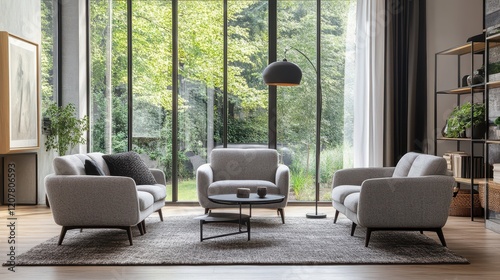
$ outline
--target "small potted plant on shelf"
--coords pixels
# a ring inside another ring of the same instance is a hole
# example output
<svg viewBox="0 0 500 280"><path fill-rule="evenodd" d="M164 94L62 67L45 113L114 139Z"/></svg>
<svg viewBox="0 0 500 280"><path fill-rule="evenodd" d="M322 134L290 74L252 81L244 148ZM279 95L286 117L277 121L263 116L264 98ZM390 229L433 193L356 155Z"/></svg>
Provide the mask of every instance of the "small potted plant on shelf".
<svg viewBox="0 0 500 280"><path fill-rule="evenodd" d="M467 137L471 137L475 139L480 139L484 137L485 127L485 105L481 103L477 103L465 102L462 106L458 106L454 108L447 121L446 137L454 138ZM471 116L471 112L473 112L472 119ZM472 126L474 126L474 130L472 130Z"/></svg>

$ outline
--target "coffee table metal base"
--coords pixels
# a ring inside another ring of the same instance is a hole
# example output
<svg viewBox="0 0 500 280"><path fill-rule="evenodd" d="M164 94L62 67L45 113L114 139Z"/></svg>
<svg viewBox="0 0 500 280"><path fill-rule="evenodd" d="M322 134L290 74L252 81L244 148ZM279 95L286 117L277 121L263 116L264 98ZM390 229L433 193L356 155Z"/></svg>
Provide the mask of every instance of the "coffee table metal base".
<svg viewBox="0 0 500 280"><path fill-rule="evenodd" d="M234 235L247 233L249 242L250 238L250 234L251 230L250 221L250 215L241 214L241 213L211 213L194 218L200 220L200 241L216 238ZM218 235L207 237L203 237L203 225L209 223L238 223L238 231L225 234ZM243 225L245 225L246 230L243 230Z"/></svg>

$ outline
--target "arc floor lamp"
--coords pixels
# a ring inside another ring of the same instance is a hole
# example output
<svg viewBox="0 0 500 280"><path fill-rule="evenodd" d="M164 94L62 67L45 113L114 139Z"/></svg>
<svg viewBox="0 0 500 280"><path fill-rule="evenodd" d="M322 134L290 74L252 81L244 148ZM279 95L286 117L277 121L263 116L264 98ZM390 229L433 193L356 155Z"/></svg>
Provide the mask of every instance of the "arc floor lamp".
<svg viewBox="0 0 500 280"><path fill-rule="evenodd" d="M315 213L310 213L306 214L306 218L326 218L326 214L318 213L319 190L320 184L320 178L319 174L320 168L320 132L321 124L322 102L322 93L320 75L318 71L320 58L318 56L318 67L316 67L306 55L298 49L290 47L291 48L285 50L285 60L273 62L267 66L263 72L263 80L267 85L278 86L299 86L302 76L302 71L297 65L286 60L286 54L288 50L292 49L303 55L315 70L317 78L317 86L316 91L317 95L316 114L316 143L315 154L316 158L315 171Z"/></svg>

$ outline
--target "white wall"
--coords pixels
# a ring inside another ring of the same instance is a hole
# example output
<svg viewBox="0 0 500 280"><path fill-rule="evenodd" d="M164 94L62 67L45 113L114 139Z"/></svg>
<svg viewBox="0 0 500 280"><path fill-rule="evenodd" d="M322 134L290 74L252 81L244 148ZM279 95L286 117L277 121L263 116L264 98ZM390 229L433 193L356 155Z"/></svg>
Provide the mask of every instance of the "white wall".
<svg viewBox="0 0 500 280"><path fill-rule="evenodd" d="M41 45L41 7L40 0L0 0L0 30L5 31ZM51 170L52 160L49 155L45 152L44 141L44 135L40 135L40 148L38 152L38 203L45 203L45 191L43 187L43 179L47 173Z"/></svg>
<svg viewBox="0 0 500 280"><path fill-rule="evenodd" d="M483 0L427 0L427 79L428 85L427 89L428 99L428 137L429 153L434 153L435 149L433 142L434 138L434 91L435 53L466 43L467 38L482 33L483 29ZM456 86L456 60L452 59L439 60L441 66L438 70L438 74L443 78L440 82L441 89L450 89ZM439 97L437 119L437 130L440 131L443 126L451 110L455 106L456 100L456 96ZM457 146L453 143L438 143L438 154L448 150L455 150ZM471 65L462 64L464 74L466 69L470 69ZM477 65L477 69L481 64Z"/></svg>

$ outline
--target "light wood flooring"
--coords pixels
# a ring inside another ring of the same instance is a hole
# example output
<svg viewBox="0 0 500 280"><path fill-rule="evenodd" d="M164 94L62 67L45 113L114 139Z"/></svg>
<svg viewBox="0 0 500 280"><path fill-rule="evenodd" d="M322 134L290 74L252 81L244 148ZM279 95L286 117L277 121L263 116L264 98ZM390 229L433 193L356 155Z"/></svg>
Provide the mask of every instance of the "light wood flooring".
<svg viewBox="0 0 500 280"><path fill-rule="evenodd" d="M450 249L467 258L472 263L468 265L345 265L323 266L165 266L62 266L16 267L16 272L9 272L6 267L0 267L0 279L163 279L184 279L222 280L269 279L275 280L282 279L312 279L316 280L329 279L473 279L500 279L500 235L484 228L483 220L477 217L473 223L468 217L450 217L444 231L446 240ZM20 254L32 247L58 234L61 228L54 223L49 207L40 206L17 206L16 211L17 224L16 231L16 254ZM8 212L6 206L0 206L0 263L7 261L7 253L10 246L7 242L9 234L7 225ZM202 208L191 206L169 206L163 208L164 216L187 215L203 214ZM285 209L286 216L303 216L308 212L314 212L314 206L290 206ZM276 211L255 209L252 215L276 215ZM330 207L320 207L320 212L328 213L328 219L333 220L334 209ZM437 241L436 233L425 233Z"/></svg>

